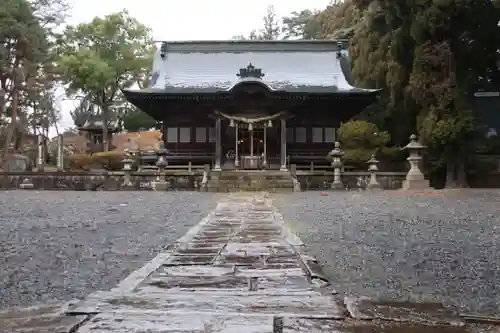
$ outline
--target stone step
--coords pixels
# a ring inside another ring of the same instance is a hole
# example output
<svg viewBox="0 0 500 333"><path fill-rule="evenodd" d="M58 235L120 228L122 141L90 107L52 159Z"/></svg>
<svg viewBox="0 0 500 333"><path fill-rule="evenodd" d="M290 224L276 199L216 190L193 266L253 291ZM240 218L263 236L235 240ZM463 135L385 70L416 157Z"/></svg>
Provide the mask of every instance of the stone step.
<svg viewBox="0 0 500 333"><path fill-rule="evenodd" d="M212 192L229 192L252 191L285 192L293 192L294 188L294 181L290 174L277 171L224 171L223 172L211 173L207 185L207 191Z"/></svg>
<svg viewBox="0 0 500 333"><path fill-rule="evenodd" d="M242 192L259 192L266 191L272 193L289 193L294 192L294 191L293 187L273 188L241 188L213 187L208 188L208 186L206 190L207 192L216 193L221 193Z"/></svg>
<svg viewBox="0 0 500 333"><path fill-rule="evenodd" d="M284 181L264 182L240 182L226 181L212 180L207 181L210 183L224 185L245 185L264 186L268 186L273 185L277 186L282 185L293 185L293 181Z"/></svg>

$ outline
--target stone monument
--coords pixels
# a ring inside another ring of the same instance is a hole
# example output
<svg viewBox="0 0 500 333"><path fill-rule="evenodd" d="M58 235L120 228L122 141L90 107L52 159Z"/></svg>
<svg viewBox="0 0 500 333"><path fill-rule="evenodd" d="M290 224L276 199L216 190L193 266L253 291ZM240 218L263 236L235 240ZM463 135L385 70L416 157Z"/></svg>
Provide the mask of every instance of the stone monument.
<svg viewBox="0 0 500 333"><path fill-rule="evenodd" d="M372 190L381 189L381 185L378 182L377 178L378 164L379 161L376 159L375 154L372 154L370 160L366 162L369 164L368 170L370 174L370 178L368 183L367 185L367 189Z"/></svg>
<svg viewBox="0 0 500 333"><path fill-rule="evenodd" d="M57 170L59 171L63 171L64 169L64 154L63 149L64 151L64 146L63 135L61 134L60 133L57 137Z"/></svg>
<svg viewBox="0 0 500 333"><path fill-rule="evenodd" d="M30 159L26 156L19 154L11 154L6 157L4 164L4 167L5 171L10 172L23 172L30 171L31 163Z"/></svg>
<svg viewBox="0 0 500 333"><path fill-rule="evenodd" d="M45 138L43 135L39 134L37 136L37 157L36 168L38 172L43 172L45 167L44 163L45 157L45 151L44 147L45 143Z"/></svg>
<svg viewBox="0 0 500 333"><path fill-rule="evenodd" d="M123 166L124 176L124 180L123 187L130 187L132 186L131 175L132 169L132 165L134 161L131 157L131 155L128 149L124 149L124 159L122 160Z"/></svg>
<svg viewBox="0 0 500 333"><path fill-rule="evenodd" d="M155 191L166 191L170 186L169 182L166 180L165 169L167 165L168 167L168 162L166 161L166 157L170 152L164 147L164 143L160 141L160 148L155 151L155 152L158 157L156 164L159 170L160 176L156 181L152 183L152 186Z"/></svg>
<svg viewBox="0 0 500 333"><path fill-rule="evenodd" d="M4 167L5 171L14 173L17 172L23 173L22 172L30 171L32 164L28 157L20 154L12 154L7 156L5 160ZM33 189L34 185L30 177L21 176L19 186L20 189Z"/></svg>
<svg viewBox="0 0 500 333"><path fill-rule="evenodd" d="M341 146L339 142L337 141L334 145L334 149L331 150L328 155L330 156L332 160L331 165L333 169L334 175L334 179L331 185L331 188L337 190L344 190L344 186L341 177L341 172L343 165L341 158L344 154L345 153L341 150Z"/></svg>
<svg viewBox="0 0 500 333"><path fill-rule="evenodd" d="M403 183L402 190L425 190L430 188L428 179L426 180L419 166L422 159L421 155L421 151L426 148L417 140L417 136L413 133L410 137L410 143L402 149L409 151L409 156L407 159L410 165L410 169L407 174L406 178Z"/></svg>

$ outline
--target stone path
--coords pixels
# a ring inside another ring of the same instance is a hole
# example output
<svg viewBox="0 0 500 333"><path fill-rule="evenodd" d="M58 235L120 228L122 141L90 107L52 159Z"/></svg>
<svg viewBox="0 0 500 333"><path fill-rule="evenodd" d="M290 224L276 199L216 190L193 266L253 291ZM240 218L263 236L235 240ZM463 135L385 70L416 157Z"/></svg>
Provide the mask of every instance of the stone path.
<svg viewBox="0 0 500 333"><path fill-rule="evenodd" d="M218 204L217 208L197 225L149 263L125 279L115 289L95 293L82 301L70 302L63 305L55 303L36 307L12 310L0 313L0 332L75 333L189 333L324 333L328 332L389 333L423 333L500 332L500 326L495 326L495 318L461 318L439 304L430 303L384 302L362 298L350 298L340 299L323 288L327 282L315 260L307 256L302 242L287 230L282 217L265 195L234 194ZM489 321L494 322L472 325L468 321Z"/></svg>

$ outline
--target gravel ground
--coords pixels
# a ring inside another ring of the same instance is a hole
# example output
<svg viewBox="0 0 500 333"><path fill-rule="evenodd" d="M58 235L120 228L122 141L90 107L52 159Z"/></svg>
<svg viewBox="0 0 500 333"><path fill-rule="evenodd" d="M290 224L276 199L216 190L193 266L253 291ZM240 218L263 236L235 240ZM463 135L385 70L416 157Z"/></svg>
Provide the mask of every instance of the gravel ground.
<svg viewBox="0 0 500 333"><path fill-rule="evenodd" d="M448 305L457 306L463 311L471 311L498 315L500 311L500 251L500 191L463 190L459 191L429 193L411 196L398 191L377 193L343 192L329 192L327 196L321 196L319 192L311 192L277 196L275 202L293 231L308 245L310 254L316 257L322 264L336 291L344 295L362 295L394 299L439 300Z"/></svg>
<svg viewBox="0 0 500 333"><path fill-rule="evenodd" d="M97 290L107 290L114 287L118 282L153 258L164 246L182 236L214 207L218 195L190 192L60 192L9 191L0 193L0 308L19 305L29 305L51 299L66 300L83 297Z"/></svg>

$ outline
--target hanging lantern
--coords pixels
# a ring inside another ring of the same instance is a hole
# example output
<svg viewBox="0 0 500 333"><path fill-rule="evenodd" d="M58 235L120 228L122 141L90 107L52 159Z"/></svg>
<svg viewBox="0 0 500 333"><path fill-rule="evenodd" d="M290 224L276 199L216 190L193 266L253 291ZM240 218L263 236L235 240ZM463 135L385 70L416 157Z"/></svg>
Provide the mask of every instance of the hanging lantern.
<svg viewBox="0 0 500 333"><path fill-rule="evenodd" d="M235 127L235 123L233 117L232 119L231 117L229 126L231 127Z"/></svg>
<svg viewBox="0 0 500 333"><path fill-rule="evenodd" d="M268 120L267 126L268 128L272 128L273 127L272 120Z"/></svg>
<svg viewBox="0 0 500 333"><path fill-rule="evenodd" d="M249 123L248 128L249 131L252 131L253 130L253 126L252 123Z"/></svg>

